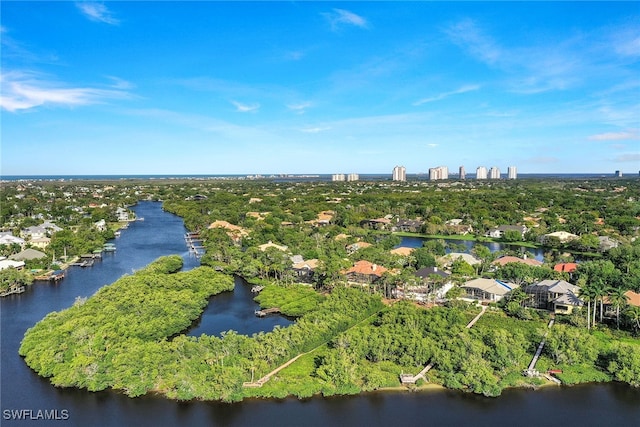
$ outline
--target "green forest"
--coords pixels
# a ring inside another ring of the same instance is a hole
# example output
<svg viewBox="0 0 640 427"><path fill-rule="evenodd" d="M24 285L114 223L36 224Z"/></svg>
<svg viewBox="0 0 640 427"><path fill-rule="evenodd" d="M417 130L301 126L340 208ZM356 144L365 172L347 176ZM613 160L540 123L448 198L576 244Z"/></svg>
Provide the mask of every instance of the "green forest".
<svg viewBox="0 0 640 427"><path fill-rule="evenodd" d="M537 387L550 384L545 378L522 375L543 336L547 342L536 369L543 373L551 370L565 384L616 380L640 387L640 307L629 304L628 291L640 291L640 189L637 180L549 181L525 180L512 182L389 183L385 182L326 183L257 181L150 183L112 187L118 203L136 200L163 200L163 209L183 217L188 230L197 232L205 249L199 268L183 273L179 256L163 257L131 276L126 276L66 310L50 314L26 333L19 352L32 369L60 387L79 387L94 391L112 388L133 397L155 392L180 401L193 399L235 401L248 397L273 397L348 394L399 387L401 374L416 374L428 363L434 367L409 389L436 385L494 397L508 387ZM234 274L264 288L255 299L264 308L278 307L283 314L295 318L294 325L248 336L228 331L219 336L188 337L183 333L199 317L213 294L232 290ZM567 315L555 315L555 326L547 328L553 312L532 306L522 287L545 279L567 281L576 286L583 304ZM496 279L519 285L500 302L485 302L487 311L471 329L464 327L479 311L477 304L464 299L463 283L475 278ZM52 235L54 248L75 246L90 221L65 217L70 229ZM504 255L524 257L525 246L544 250L543 266L510 263L498 267L493 261ZM471 252L479 262L472 265L461 259L448 264L441 259L448 252L464 251L464 245L443 241L444 237L476 241ZM376 278L348 278L345 271L362 260L385 270ZM404 235L431 237L409 254L393 253ZM500 225L526 225L526 234L506 232L502 238L485 237L487 232ZM13 215L25 198L15 198L13 208L3 211L4 218L18 224L25 221ZM576 237L566 242L545 237L549 232L574 232ZM494 253L480 243L491 241L516 245ZM257 381L296 356L295 362L255 387ZM578 262L574 272L555 271L554 264ZM417 270L428 267L447 274L418 277ZM419 224L409 231L398 228L405 219ZM435 295L448 282L452 287L444 298ZM404 298L413 291L422 293L427 300ZM64 193L65 186L51 186L48 194ZM2 283L24 279L10 272ZM91 217L110 216L108 207ZM51 207L63 205L54 196ZM29 207L35 215L40 205L33 204ZM24 194L12 189L7 197ZM601 241L616 243L603 248Z"/></svg>

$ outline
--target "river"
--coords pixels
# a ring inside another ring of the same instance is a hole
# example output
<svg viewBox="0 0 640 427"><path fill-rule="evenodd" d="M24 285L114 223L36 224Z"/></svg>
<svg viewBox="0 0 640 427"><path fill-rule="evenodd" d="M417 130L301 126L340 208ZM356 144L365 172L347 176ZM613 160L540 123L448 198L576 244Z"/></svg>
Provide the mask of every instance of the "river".
<svg viewBox="0 0 640 427"><path fill-rule="evenodd" d="M508 390L499 398L491 399L448 390L437 390L417 393L401 392L380 392L346 397L270 400L250 400L233 404L214 402L173 402L158 396L148 396L132 399L116 392L106 391L96 393L75 389L58 389L29 369L18 354L19 345L25 331L48 313L69 307L78 296L90 296L98 289L139 268L162 255L180 254L184 257L186 270L198 265L198 261L188 254L183 237L185 230L181 219L162 210L160 203L142 202L134 208L138 217L144 217L146 221L134 222L115 242L118 250L90 268L72 267L64 280L57 284L36 283L21 295L14 295L0 300L1 363L0 382L0 425L5 426L196 426L391 426L459 425L491 426L511 424L519 426L539 426L563 424L589 426L616 425L640 425L640 390L620 384L587 385L576 387L552 387L538 391L522 390ZM221 317L214 321L208 318L216 312L216 305L234 304L232 295L226 295L224 300L212 300L199 324L194 325L189 334L199 334L198 328L211 326L207 333L216 333L233 327L234 319L227 328ZM56 420L37 420L39 410L62 419ZM246 329L245 333L256 332L255 324ZM254 317L251 310L242 322ZM15 420L18 413L29 419ZM265 330L274 326L265 323Z"/></svg>

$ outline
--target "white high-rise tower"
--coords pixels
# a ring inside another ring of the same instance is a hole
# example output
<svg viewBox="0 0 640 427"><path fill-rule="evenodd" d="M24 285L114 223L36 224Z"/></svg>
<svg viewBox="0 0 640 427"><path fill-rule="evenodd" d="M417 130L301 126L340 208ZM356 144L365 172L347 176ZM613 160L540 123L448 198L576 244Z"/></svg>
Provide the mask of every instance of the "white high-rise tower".
<svg viewBox="0 0 640 427"><path fill-rule="evenodd" d="M406 168L403 166L395 166L392 173L392 180L395 181L406 181Z"/></svg>
<svg viewBox="0 0 640 427"><path fill-rule="evenodd" d="M509 166L508 169L508 179L517 179L517 170L515 166Z"/></svg>

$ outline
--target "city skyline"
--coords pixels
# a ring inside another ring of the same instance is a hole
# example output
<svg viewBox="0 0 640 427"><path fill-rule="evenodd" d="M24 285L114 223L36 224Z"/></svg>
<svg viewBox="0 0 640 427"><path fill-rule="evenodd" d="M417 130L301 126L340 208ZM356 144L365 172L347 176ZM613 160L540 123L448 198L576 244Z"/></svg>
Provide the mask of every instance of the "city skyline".
<svg viewBox="0 0 640 427"><path fill-rule="evenodd" d="M358 2L247 3L243 2L39 2L3 2L0 30L2 67L1 120L2 175L109 174L330 174L340 171L385 174L391 164L403 165L411 173L429 173L429 165L470 165L518 165L518 173L636 173L640 168L640 41L637 32L640 16L635 2L556 3Z"/></svg>

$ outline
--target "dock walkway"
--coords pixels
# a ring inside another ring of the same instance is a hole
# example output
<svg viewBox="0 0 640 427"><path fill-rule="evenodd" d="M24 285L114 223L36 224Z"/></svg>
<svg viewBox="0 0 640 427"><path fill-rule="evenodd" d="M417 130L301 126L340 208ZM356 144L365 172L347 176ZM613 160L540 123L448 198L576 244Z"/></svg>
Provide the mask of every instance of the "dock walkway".
<svg viewBox="0 0 640 427"><path fill-rule="evenodd" d="M525 369L524 375L532 377L540 375L535 370L535 366L541 354L544 347L549 330L554 324L554 319L552 318L548 324L548 330L544 335L531 362L526 371Z"/></svg>

